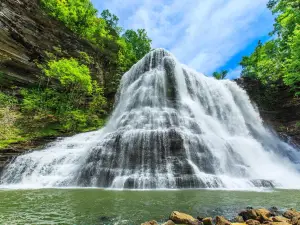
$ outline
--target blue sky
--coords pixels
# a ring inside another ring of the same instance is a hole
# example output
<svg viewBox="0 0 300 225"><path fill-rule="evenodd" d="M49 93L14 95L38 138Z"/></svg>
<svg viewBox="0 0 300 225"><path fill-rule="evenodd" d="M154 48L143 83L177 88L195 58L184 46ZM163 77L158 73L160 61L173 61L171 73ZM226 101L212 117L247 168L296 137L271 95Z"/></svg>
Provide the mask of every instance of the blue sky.
<svg viewBox="0 0 300 225"><path fill-rule="evenodd" d="M207 75L211 75L215 70L227 69L229 72L229 78L235 78L239 76L241 69L239 65L242 56L250 54L254 49L259 39L264 41L269 39L268 33L273 29L273 16L266 6L268 0L100 0L92 0L93 4L100 12L104 9L108 9L119 17L120 21L120 25L126 29L132 29L145 28L149 36L153 41L151 47L156 48L160 47L166 49L173 53L181 62L198 71Z"/></svg>

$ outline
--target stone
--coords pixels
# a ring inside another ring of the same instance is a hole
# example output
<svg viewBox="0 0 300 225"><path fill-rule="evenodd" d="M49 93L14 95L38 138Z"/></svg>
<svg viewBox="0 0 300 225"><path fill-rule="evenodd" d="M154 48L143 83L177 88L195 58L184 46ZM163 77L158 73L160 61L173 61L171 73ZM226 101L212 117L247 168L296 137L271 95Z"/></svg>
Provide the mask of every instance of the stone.
<svg viewBox="0 0 300 225"><path fill-rule="evenodd" d="M290 223L291 221L291 220L285 217L281 216L274 216L276 217L272 217L272 221L275 222L285 222Z"/></svg>
<svg viewBox="0 0 300 225"><path fill-rule="evenodd" d="M168 221L162 224L163 225L175 225L175 224L172 220L168 220Z"/></svg>
<svg viewBox="0 0 300 225"><path fill-rule="evenodd" d="M202 221L203 225L213 225L213 219L210 217L205 217L207 218L203 218Z"/></svg>
<svg viewBox="0 0 300 225"><path fill-rule="evenodd" d="M249 225L260 225L260 222L256 220L250 219L246 221L246 224Z"/></svg>
<svg viewBox="0 0 300 225"><path fill-rule="evenodd" d="M243 211L240 214L239 212L239 216L242 216L245 222L246 221L250 219L256 220L262 223L266 221L273 221L269 218L273 215L269 210L262 208L258 209L250 209Z"/></svg>
<svg viewBox="0 0 300 225"><path fill-rule="evenodd" d="M289 219L292 219L293 217L300 216L300 212L298 212L294 209L290 209L288 210L285 212L284 212L283 216Z"/></svg>
<svg viewBox="0 0 300 225"><path fill-rule="evenodd" d="M231 225L231 222L226 219L224 218L226 217L221 216L217 216L216 219L216 225Z"/></svg>
<svg viewBox="0 0 300 225"><path fill-rule="evenodd" d="M298 216L296 216L292 218L291 223L293 225L300 225L300 215Z"/></svg>
<svg viewBox="0 0 300 225"><path fill-rule="evenodd" d="M244 223L245 222L242 216L236 216L233 221L236 223Z"/></svg>
<svg viewBox="0 0 300 225"><path fill-rule="evenodd" d="M153 220L151 221L150 221L140 224L143 225L158 225L157 221Z"/></svg>
<svg viewBox="0 0 300 225"><path fill-rule="evenodd" d="M292 225L286 222L275 222L265 221L264 224L271 225Z"/></svg>
<svg viewBox="0 0 300 225"><path fill-rule="evenodd" d="M169 219L173 221L176 224L181 224L194 225L198 225L199 223L199 221L190 215L180 212L176 211L175 211L174 210L171 214Z"/></svg>

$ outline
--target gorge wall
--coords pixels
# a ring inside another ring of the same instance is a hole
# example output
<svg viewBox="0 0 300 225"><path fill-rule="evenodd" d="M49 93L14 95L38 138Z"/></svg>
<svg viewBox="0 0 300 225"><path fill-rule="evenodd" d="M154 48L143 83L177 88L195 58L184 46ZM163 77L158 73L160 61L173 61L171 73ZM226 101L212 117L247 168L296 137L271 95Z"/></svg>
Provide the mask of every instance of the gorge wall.
<svg viewBox="0 0 300 225"><path fill-rule="evenodd" d="M41 9L38 0L1 0L0 5L0 87L5 88L10 88L11 86L26 87L37 83L40 72L39 68L36 66L36 62L41 63L46 59L46 52L54 52L56 48L61 50L60 53L65 57L72 57L76 58L80 57L80 52L85 52L94 59L90 69L92 76L100 82L103 82L104 73L103 65L101 65L102 60L102 56L101 52L87 41L80 38L58 21L50 17Z"/></svg>
<svg viewBox="0 0 300 225"><path fill-rule="evenodd" d="M255 80L247 78L240 78L235 81L246 90L252 101L256 104L265 123L276 131L282 139L291 144L300 146L300 98L296 98L287 86L283 85L278 85L275 90L273 89L269 89L261 84L258 80Z"/></svg>

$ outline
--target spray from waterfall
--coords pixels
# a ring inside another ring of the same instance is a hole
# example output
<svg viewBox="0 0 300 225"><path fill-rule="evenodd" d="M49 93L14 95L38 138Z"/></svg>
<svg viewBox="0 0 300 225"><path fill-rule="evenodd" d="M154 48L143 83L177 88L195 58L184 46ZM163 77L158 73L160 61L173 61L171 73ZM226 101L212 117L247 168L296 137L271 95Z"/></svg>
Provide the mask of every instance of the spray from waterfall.
<svg viewBox="0 0 300 225"><path fill-rule="evenodd" d="M300 188L300 175L299 170L300 154L298 150L285 143L265 128L259 114L252 105L246 93L234 82L227 80L219 81L196 72L179 63L170 53L162 49L156 49L147 55L124 74L116 98L115 108L106 126L102 129L94 132L84 133L55 142L44 150L31 152L18 157L6 167L1 177L2 186L14 185L18 187L66 187L70 186L115 188L119 189L128 188L136 189L215 188L246 189L256 187L267 187Z"/></svg>

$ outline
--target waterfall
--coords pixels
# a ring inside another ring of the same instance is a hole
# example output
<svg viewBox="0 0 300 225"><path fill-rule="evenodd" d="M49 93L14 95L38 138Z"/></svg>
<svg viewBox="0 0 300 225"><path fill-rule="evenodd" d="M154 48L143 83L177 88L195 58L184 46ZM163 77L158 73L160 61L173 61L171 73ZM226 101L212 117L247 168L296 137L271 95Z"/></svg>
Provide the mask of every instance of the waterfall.
<svg viewBox="0 0 300 225"><path fill-rule="evenodd" d="M147 189L206 188L240 188L267 187L300 188L300 151L283 142L274 134L265 128L258 112L252 105L245 91L232 81L226 80L219 81L194 71L179 63L173 55L164 49L156 49L148 54L123 75L116 99L114 110L106 126L101 130L77 135L57 141L43 150L35 151L19 156L4 169L1 178L1 186L34 187L89 187Z"/></svg>

